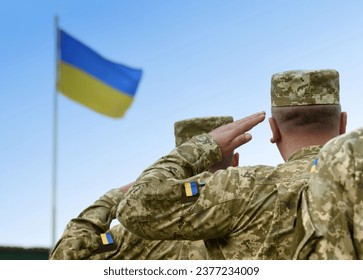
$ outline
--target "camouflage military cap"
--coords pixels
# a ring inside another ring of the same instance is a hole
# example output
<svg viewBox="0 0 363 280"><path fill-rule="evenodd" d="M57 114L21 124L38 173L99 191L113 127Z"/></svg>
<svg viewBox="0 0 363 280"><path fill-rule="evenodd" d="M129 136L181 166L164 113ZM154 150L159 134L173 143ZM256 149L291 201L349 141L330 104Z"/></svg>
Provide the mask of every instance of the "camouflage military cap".
<svg viewBox="0 0 363 280"><path fill-rule="evenodd" d="M271 84L271 103L272 107L289 106L312 105L317 104L339 104L339 73L335 70L327 69L325 70L299 70L282 72L272 75Z"/></svg>
<svg viewBox="0 0 363 280"><path fill-rule="evenodd" d="M209 117L195 118L179 121L174 124L174 132L175 136L176 146L179 146L191 138L196 135L201 135L199 134L207 133L220 126L233 122L233 117L229 116L223 116L219 117Z"/></svg>

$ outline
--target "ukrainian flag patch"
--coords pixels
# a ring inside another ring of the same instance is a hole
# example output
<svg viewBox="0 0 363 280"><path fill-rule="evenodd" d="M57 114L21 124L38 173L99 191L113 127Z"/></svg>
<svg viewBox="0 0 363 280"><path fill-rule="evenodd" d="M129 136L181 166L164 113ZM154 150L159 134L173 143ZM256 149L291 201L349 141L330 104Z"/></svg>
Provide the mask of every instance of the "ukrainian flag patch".
<svg viewBox="0 0 363 280"><path fill-rule="evenodd" d="M182 194L181 199L183 203L189 202L193 202L197 200L199 196L199 191L198 187L201 186L197 182L193 181L185 183L181 186L182 188Z"/></svg>
<svg viewBox="0 0 363 280"><path fill-rule="evenodd" d="M187 197L194 196L198 194L198 186L196 182L194 181L190 182L188 182L184 184L185 189L185 193Z"/></svg>
<svg viewBox="0 0 363 280"><path fill-rule="evenodd" d="M113 244L114 242L111 234L109 233L104 233L100 234L100 235L102 242L102 244L105 245Z"/></svg>
<svg viewBox="0 0 363 280"><path fill-rule="evenodd" d="M318 161L318 159L315 159L312 164L312 166L310 172L311 173L315 173L316 172L316 168Z"/></svg>

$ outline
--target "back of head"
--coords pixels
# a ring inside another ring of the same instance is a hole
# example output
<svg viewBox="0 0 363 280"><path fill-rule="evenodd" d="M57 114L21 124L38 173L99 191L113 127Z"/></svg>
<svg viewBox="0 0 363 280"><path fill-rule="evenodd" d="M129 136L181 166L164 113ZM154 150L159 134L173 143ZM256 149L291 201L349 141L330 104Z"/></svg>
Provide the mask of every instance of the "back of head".
<svg viewBox="0 0 363 280"><path fill-rule="evenodd" d="M219 117L205 117L188 119L176 122L174 125L174 131L176 146L177 147L190 139L194 136L209 132L220 126L233 122L233 117L229 116L221 116ZM231 157L227 157L211 166L209 170L212 172L214 172L220 169L225 169L232 165L232 159L233 155L229 156Z"/></svg>
<svg viewBox="0 0 363 280"><path fill-rule="evenodd" d="M340 122L340 114L341 112L339 98L339 73L334 70L328 69L326 70L301 70L289 71L273 74L271 81L271 93L272 115L276 121L282 133L328 133L339 134Z"/></svg>

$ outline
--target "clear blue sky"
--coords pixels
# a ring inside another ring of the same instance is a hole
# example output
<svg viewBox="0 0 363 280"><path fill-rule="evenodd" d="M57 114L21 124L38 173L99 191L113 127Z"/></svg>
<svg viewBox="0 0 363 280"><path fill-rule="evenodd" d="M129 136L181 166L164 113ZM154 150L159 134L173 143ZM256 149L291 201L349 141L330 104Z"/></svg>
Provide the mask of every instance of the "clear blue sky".
<svg viewBox="0 0 363 280"><path fill-rule="evenodd" d="M362 84L363 62L363 1L311 0L276 0L272 1L252 0L191 0L59 1L13 1L2 3L0 22L1 43L0 48L0 185L1 189L0 208L1 229L0 234L0 246L49 246L51 242L52 124L55 75L55 45L54 16L58 14L60 27L105 57L143 70L144 74L133 104L123 119L112 119L96 113L59 94L57 238L59 238L67 222L111 188L121 186L135 179L147 167L174 147L173 125L175 121L193 117L230 115L237 119L264 109L270 117L270 78L273 73L295 69L335 68L341 74L341 105L348 113L348 131L363 125L361 109L363 102ZM240 149L240 165L275 164L282 162L276 148L269 142L270 134L267 122L252 130L253 141Z"/></svg>

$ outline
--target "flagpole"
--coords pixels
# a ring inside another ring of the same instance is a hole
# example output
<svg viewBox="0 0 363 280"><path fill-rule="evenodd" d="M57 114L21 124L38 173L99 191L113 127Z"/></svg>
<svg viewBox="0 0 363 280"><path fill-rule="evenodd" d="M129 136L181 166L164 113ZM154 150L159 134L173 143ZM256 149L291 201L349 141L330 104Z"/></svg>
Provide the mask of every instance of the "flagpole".
<svg viewBox="0 0 363 280"><path fill-rule="evenodd" d="M51 237L51 241L50 252L55 245L56 239L56 233L57 203L57 150L58 118L58 97L57 90L58 72L59 50L59 43L58 20L58 16L55 16L54 19L56 39L55 50L55 60L56 58L55 65L55 85L53 99L53 143L52 166L52 206L51 204L52 212L51 218L52 220Z"/></svg>

